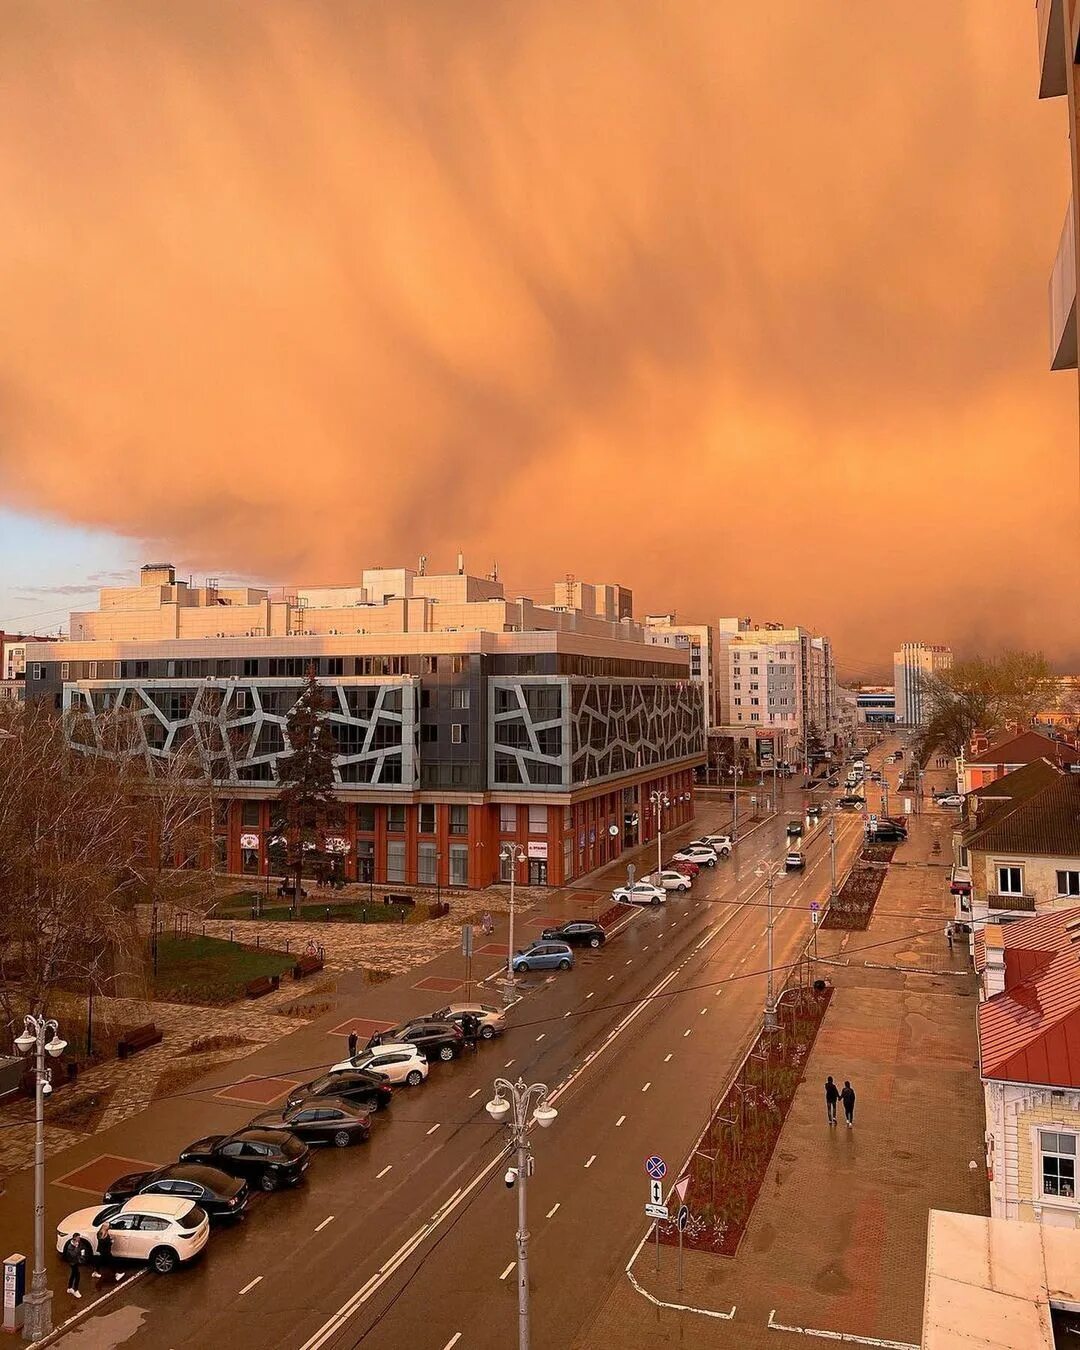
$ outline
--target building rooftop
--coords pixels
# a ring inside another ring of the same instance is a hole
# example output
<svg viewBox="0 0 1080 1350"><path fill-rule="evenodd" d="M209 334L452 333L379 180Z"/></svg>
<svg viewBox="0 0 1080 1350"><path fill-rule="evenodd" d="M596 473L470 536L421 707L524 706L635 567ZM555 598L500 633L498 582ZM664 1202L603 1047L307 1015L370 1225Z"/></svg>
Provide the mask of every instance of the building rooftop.
<svg viewBox="0 0 1080 1350"><path fill-rule="evenodd" d="M1042 769L1033 764L988 786L999 791L982 798L989 810L981 807L977 810L974 825L963 837L963 846L981 851L1049 856L1080 857L1080 774L1065 772L1044 761ZM1002 787L1010 779L1020 779L1022 774L1023 782L1013 785L1009 797L1002 796Z"/></svg>
<svg viewBox="0 0 1080 1350"><path fill-rule="evenodd" d="M1034 730L1030 730L1009 736L978 755L965 761L969 766L1024 765L1040 758L1047 758L1054 762L1065 764L1080 762L1080 751L1065 742L1053 738Z"/></svg>

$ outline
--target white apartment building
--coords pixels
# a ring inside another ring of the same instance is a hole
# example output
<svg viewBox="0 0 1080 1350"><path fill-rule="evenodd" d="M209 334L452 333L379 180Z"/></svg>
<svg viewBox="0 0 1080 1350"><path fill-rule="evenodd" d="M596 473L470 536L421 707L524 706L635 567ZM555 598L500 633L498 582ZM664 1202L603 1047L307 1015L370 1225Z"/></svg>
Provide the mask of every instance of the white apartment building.
<svg viewBox="0 0 1080 1350"><path fill-rule="evenodd" d="M900 649L894 653L895 716L898 723L913 726L922 725L929 720L930 711L925 692L925 681L942 671L951 668L953 661L950 647L917 641L902 643Z"/></svg>
<svg viewBox="0 0 1080 1350"><path fill-rule="evenodd" d="M688 652L691 681L702 684L706 727L706 733L712 729L716 721L717 692L715 686L715 673L714 632L710 626L678 623L676 613L661 615L646 615L643 621L645 641L649 643L677 648Z"/></svg>

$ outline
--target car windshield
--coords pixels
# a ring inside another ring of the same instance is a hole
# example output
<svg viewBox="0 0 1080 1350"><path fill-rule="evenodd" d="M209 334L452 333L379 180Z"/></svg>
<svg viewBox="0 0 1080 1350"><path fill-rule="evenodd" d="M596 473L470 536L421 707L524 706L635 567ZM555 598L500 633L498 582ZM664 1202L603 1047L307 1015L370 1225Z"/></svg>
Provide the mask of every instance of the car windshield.
<svg viewBox="0 0 1080 1350"><path fill-rule="evenodd" d="M198 1205L192 1205L186 1212L177 1219L178 1227L187 1232L194 1231L206 1220L206 1215L203 1209Z"/></svg>
<svg viewBox="0 0 1080 1350"><path fill-rule="evenodd" d="M99 1211L94 1217L92 1222L95 1226L99 1225L119 1212L120 1207L116 1205L110 1205Z"/></svg>

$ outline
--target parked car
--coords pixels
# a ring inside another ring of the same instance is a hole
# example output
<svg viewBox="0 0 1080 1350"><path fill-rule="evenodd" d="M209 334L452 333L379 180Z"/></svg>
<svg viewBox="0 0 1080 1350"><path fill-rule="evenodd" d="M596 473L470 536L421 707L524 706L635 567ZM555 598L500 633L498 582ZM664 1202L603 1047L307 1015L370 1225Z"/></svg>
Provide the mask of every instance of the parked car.
<svg viewBox="0 0 1080 1350"><path fill-rule="evenodd" d="M839 786L839 781L838 777L832 776L827 781L828 788L834 789Z"/></svg>
<svg viewBox="0 0 1080 1350"><path fill-rule="evenodd" d="M658 905L667 901L667 891L651 882L639 881L632 886L625 886L617 888L612 892L612 900L617 903Z"/></svg>
<svg viewBox="0 0 1080 1350"><path fill-rule="evenodd" d="M179 1155L179 1162L204 1164L250 1181L266 1191L298 1183L309 1165L310 1152L306 1144L292 1134L249 1126L227 1135L209 1135L187 1146Z"/></svg>
<svg viewBox="0 0 1080 1350"><path fill-rule="evenodd" d="M692 846L712 848L722 859L728 857L732 851L734 844L731 836L719 834L704 835L700 839L693 841Z"/></svg>
<svg viewBox="0 0 1080 1350"><path fill-rule="evenodd" d="M820 818L822 811L822 806L816 803L812 803L807 808L806 815L812 819Z"/></svg>
<svg viewBox="0 0 1080 1350"><path fill-rule="evenodd" d="M717 852L713 849L695 845L687 845L673 855L673 860L677 862L687 861L710 867L715 867L717 860Z"/></svg>
<svg viewBox="0 0 1080 1350"><path fill-rule="evenodd" d="M369 1138L371 1125L370 1113L362 1108L339 1097L312 1097L291 1106L287 1104L279 1110L261 1113L250 1122L252 1128L288 1131L308 1143L331 1143L337 1147L345 1147L354 1143L364 1142Z"/></svg>
<svg viewBox="0 0 1080 1350"><path fill-rule="evenodd" d="M859 795L850 794L837 798L837 806L843 809L857 809L865 806L865 799Z"/></svg>
<svg viewBox="0 0 1080 1350"><path fill-rule="evenodd" d="M787 837L792 838L801 837L804 829L802 820L797 819L793 819L788 822L786 829Z"/></svg>
<svg viewBox="0 0 1080 1350"><path fill-rule="evenodd" d="M697 877L700 873L701 869L701 864L687 861L676 861L672 859L664 865L664 870L672 870L681 871L692 879Z"/></svg>
<svg viewBox="0 0 1080 1350"><path fill-rule="evenodd" d="M438 1020L430 1018L414 1018L378 1034L372 1040L372 1046L386 1042L414 1045L429 1061L436 1058L447 1063L460 1054L465 1047L464 1033L458 1022Z"/></svg>
<svg viewBox="0 0 1080 1350"><path fill-rule="evenodd" d="M482 1039L488 1040L503 1033L506 1028L506 1017L503 1011L492 1006L478 1003L454 1003L434 1012L431 1017L435 1020L450 1021L461 1026L465 1016L470 1014L476 1017L479 1023L479 1034Z"/></svg>
<svg viewBox="0 0 1080 1350"><path fill-rule="evenodd" d="M417 1086L427 1078L429 1070L428 1061L415 1044L396 1042L384 1042L358 1052L356 1056L333 1065L329 1071L333 1074L355 1070L380 1073L392 1083L405 1083L411 1086Z"/></svg>
<svg viewBox="0 0 1080 1350"><path fill-rule="evenodd" d="M799 851L789 851L786 857L785 864L785 871L803 870L805 865L804 855Z"/></svg>
<svg viewBox="0 0 1080 1350"><path fill-rule="evenodd" d="M339 1097L355 1105L374 1111L384 1109L390 1104L393 1094L393 1087L384 1075L376 1071L353 1069L336 1073L327 1073L296 1089L286 1098L286 1105L292 1107L307 1099L323 1097Z"/></svg>
<svg viewBox="0 0 1080 1350"><path fill-rule="evenodd" d="M513 956L512 967L514 972L527 972L533 970L559 969L564 970L570 969L574 961L573 952L568 943L539 939Z"/></svg>
<svg viewBox="0 0 1080 1350"><path fill-rule="evenodd" d="M120 1261L146 1262L159 1274L171 1273L180 1264L196 1257L206 1244L209 1234L208 1216L199 1205L187 1198L162 1195L133 1197L122 1205L95 1206L74 1212L61 1221L56 1230L56 1249L60 1254L73 1233L78 1232L96 1254L100 1227L108 1221L112 1240L112 1257Z"/></svg>
<svg viewBox="0 0 1080 1350"><path fill-rule="evenodd" d="M887 823L878 822L875 828L871 829L868 823L865 832L868 842L887 843L898 843L907 840L907 831Z"/></svg>
<svg viewBox="0 0 1080 1350"><path fill-rule="evenodd" d="M666 890L687 891L692 887L693 880L680 871L665 869L654 873L645 880Z"/></svg>
<svg viewBox="0 0 1080 1350"><path fill-rule="evenodd" d="M553 940L562 941L572 945L584 945L594 949L603 945L606 940L605 930L598 924L589 920L572 920L557 927L543 930L541 937L547 941Z"/></svg>
<svg viewBox="0 0 1080 1350"><path fill-rule="evenodd" d="M870 774L870 781L880 783L883 779L882 772L874 770Z"/></svg>
<svg viewBox="0 0 1080 1350"><path fill-rule="evenodd" d="M211 1219L239 1217L245 1211L249 1196L249 1182L211 1166L173 1163L159 1168L126 1174L113 1181L103 1195L104 1203L120 1205L137 1195L171 1195L199 1205Z"/></svg>
<svg viewBox="0 0 1080 1350"><path fill-rule="evenodd" d="M959 793L946 793L935 798L935 804L939 806L956 807L963 807L965 799L964 795Z"/></svg>

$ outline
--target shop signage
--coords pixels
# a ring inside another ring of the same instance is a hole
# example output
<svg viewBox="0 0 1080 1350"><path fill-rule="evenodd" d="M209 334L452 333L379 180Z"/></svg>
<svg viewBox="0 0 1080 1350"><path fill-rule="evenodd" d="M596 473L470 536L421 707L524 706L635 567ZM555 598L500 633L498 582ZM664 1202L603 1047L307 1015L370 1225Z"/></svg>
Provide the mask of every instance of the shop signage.
<svg viewBox="0 0 1080 1350"><path fill-rule="evenodd" d="M527 845L527 856L530 859L543 860L548 860L548 842L543 842L529 841Z"/></svg>
<svg viewBox="0 0 1080 1350"><path fill-rule="evenodd" d="M332 853L337 853L341 854L349 852L350 848L349 842L345 837L339 836L327 836L325 840L325 851Z"/></svg>
<svg viewBox="0 0 1080 1350"><path fill-rule="evenodd" d="M240 845L242 849L249 850L258 850L260 845L259 835L256 833L242 833L240 837Z"/></svg>

